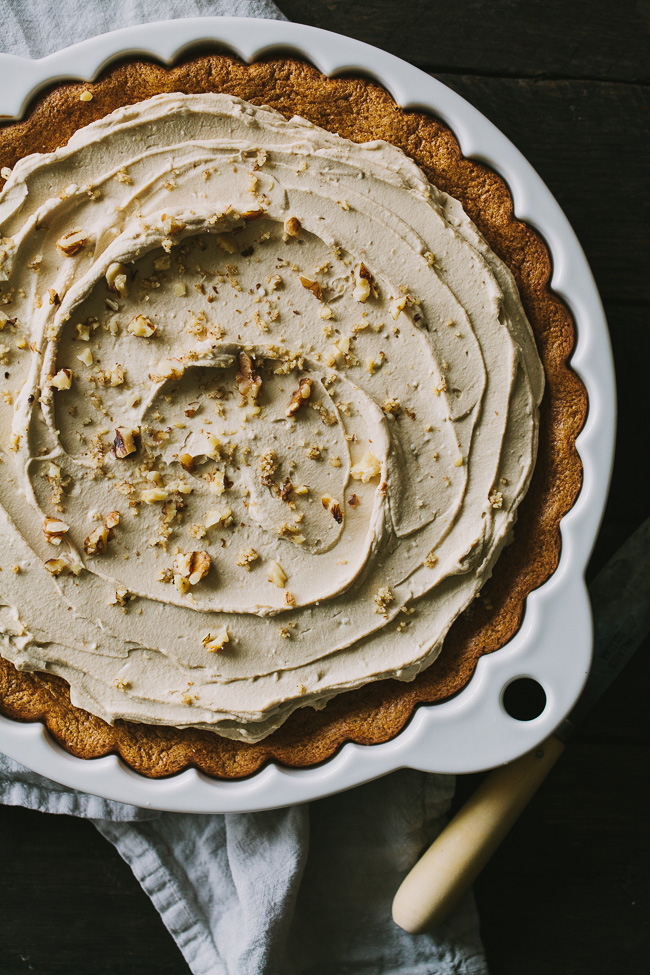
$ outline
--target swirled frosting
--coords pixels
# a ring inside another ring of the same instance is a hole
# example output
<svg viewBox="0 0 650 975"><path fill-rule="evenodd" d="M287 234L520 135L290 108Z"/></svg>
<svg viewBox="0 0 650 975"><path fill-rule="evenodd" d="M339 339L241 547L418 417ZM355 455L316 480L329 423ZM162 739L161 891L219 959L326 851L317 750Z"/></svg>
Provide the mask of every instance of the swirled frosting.
<svg viewBox="0 0 650 975"><path fill-rule="evenodd" d="M103 718L210 728L226 736L254 742L274 730L297 706L319 706L341 691L383 678L411 679L437 656L449 627L489 576L509 533L533 470L543 372L513 278L454 199L438 191L400 150L382 141L357 145L313 125L224 95L159 95L80 129L61 150L25 157L15 166L0 196L0 382L1 652L20 669L58 673L70 683L72 702Z"/></svg>

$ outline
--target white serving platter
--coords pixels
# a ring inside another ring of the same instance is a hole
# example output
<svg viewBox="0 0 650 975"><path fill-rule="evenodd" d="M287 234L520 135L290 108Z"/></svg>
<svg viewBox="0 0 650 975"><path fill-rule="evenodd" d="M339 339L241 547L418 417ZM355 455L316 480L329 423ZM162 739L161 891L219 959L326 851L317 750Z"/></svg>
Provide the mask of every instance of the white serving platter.
<svg viewBox="0 0 650 975"><path fill-rule="evenodd" d="M0 716L0 752L67 786L122 802L164 810L192 812L254 811L307 801L353 787L404 766L431 772L471 773L507 762L534 748L560 724L579 696L591 663L592 625L584 572L603 513L613 461L616 410L613 362L605 317L588 263L570 224L542 180L510 141L489 121L461 97L420 70L379 49L331 32L286 22L236 18L205 17L142 25L105 34L36 61L0 54L0 118L20 117L35 92L51 84L68 80L92 81L110 62L126 55L145 54L170 64L193 48L216 44L249 62L275 51L303 57L328 76L356 71L379 81L402 107L429 111L451 127L464 155L483 160L505 178L514 198L515 214L542 233L553 259L552 289L568 304L577 325L577 344L571 364L588 389L589 409L586 424L577 441L584 472L583 488L575 505L561 523L562 548L559 566L551 578L527 598L524 622L515 637L500 651L481 658L469 684L454 698L433 706L420 706L404 730L390 742L374 746L346 745L331 760L309 769L288 769L272 764L246 780L218 781L191 769L168 779L150 780L134 772L115 756L83 761L61 749L40 723L20 723ZM533 677L543 686L548 700L541 716L521 723L507 714L502 703L503 689L519 676Z"/></svg>

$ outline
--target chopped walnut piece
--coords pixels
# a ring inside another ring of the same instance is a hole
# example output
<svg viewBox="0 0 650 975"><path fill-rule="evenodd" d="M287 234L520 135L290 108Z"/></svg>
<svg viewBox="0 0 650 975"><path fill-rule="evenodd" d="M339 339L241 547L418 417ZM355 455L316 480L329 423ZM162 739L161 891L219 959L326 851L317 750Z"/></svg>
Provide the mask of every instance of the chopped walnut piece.
<svg viewBox="0 0 650 975"><path fill-rule="evenodd" d="M290 478L286 477L279 491L279 495L282 501L288 502L294 492L294 486Z"/></svg>
<svg viewBox="0 0 650 975"><path fill-rule="evenodd" d="M360 505L361 501L356 494L352 494L348 500L348 505L354 509L356 509Z"/></svg>
<svg viewBox="0 0 650 975"><path fill-rule="evenodd" d="M182 467L188 472L192 471L194 467L195 459L188 453L184 453L179 456L179 462Z"/></svg>
<svg viewBox="0 0 650 975"><path fill-rule="evenodd" d="M93 356L93 351L88 347L83 349L83 351L76 358L88 367L92 366L94 361Z"/></svg>
<svg viewBox="0 0 650 975"><path fill-rule="evenodd" d="M434 550L431 550L425 558L423 563L425 567L430 568L434 568L439 560L437 555L435 555Z"/></svg>
<svg viewBox="0 0 650 975"><path fill-rule="evenodd" d="M174 573L188 580L190 586L194 586L204 578L210 570L211 564L211 559L207 552L203 551L193 551L193 552L177 555L174 560Z"/></svg>
<svg viewBox="0 0 650 975"><path fill-rule="evenodd" d="M394 601L395 597L389 587L384 586L380 588L374 596L375 608L375 613L380 614L385 614L390 604Z"/></svg>
<svg viewBox="0 0 650 975"><path fill-rule="evenodd" d="M151 489L146 489L141 491L139 498L147 504L153 504L153 503L167 500L168 496L167 490L163 488L155 488Z"/></svg>
<svg viewBox="0 0 650 975"><path fill-rule="evenodd" d="M155 374L150 374L150 378L157 382L163 379L179 379L183 376L184 368L183 364L180 359L168 358L160 361L157 366Z"/></svg>
<svg viewBox="0 0 650 975"><path fill-rule="evenodd" d="M366 483L380 474L381 468L380 462L371 451L367 451L363 456L358 464L354 465L350 471L352 478Z"/></svg>
<svg viewBox="0 0 650 975"><path fill-rule="evenodd" d="M190 584L188 579L184 577L177 573L173 574L173 582L176 589L183 595L188 593L190 589Z"/></svg>
<svg viewBox="0 0 650 975"><path fill-rule="evenodd" d="M140 431L136 428L119 427L115 429L115 436L113 444L113 452L116 458L124 458L137 451L137 444L136 440Z"/></svg>
<svg viewBox="0 0 650 975"><path fill-rule="evenodd" d="M135 336L149 338L156 332L156 325L146 316L140 314L132 319L127 328L127 331Z"/></svg>
<svg viewBox="0 0 650 975"><path fill-rule="evenodd" d="M390 310L393 320L397 320L397 319L408 303L408 296L404 295L393 299L390 305Z"/></svg>
<svg viewBox="0 0 650 975"><path fill-rule="evenodd" d="M134 598L132 593L130 593L128 589L124 587L119 587L109 599L108 601L109 605L118 605L123 607L127 605L131 598ZM126 682L127 686L128 682Z"/></svg>
<svg viewBox="0 0 650 975"><path fill-rule="evenodd" d="M226 644L230 642L227 627L223 627L221 630L214 634L209 633L201 640L202 644L208 652L219 652Z"/></svg>
<svg viewBox="0 0 650 975"><path fill-rule="evenodd" d="M293 416L297 413L301 406L309 400L312 390L312 380L307 376L300 380L298 389L294 393L285 413L287 417Z"/></svg>
<svg viewBox="0 0 650 975"><path fill-rule="evenodd" d="M303 275L299 275L299 279L302 286L313 294L318 300L322 301L322 286L316 281Z"/></svg>
<svg viewBox="0 0 650 975"><path fill-rule="evenodd" d="M503 505L503 496L502 492L498 491L493 491L489 496L489 501L492 507L496 509L501 509Z"/></svg>
<svg viewBox="0 0 650 975"><path fill-rule="evenodd" d="M284 588L288 578L283 569L277 561L273 560L268 564L268 581L280 588Z"/></svg>
<svg viewBox="0 0 650 975"><path fill-rule="evenodd" d="M97 526L84 541L84 551L89 555L102 555L106 550L109 537L109 529L105 526Z"/></svg>
<svg viewBox="0 0 650 975"><path fill-rule="evenodd" d="M56 245L61 252L67 256L72 256L82 249L88 243L89 239L88 235L83 230L75 229L68 232L56 241Z"/></svg>
<svg viewBox="0 0 650 975"><path fill-rule="evenodd" d="M123 367L117 363L109 370L105 371L104 376L105 380L107 380L109 385L114 388L124 383L125 375Z"/></svg>
<svg viewBox="0 0 650 975"><path fill-rule="evenodd" d="M276 455L273 450L267 450L259 457L259 467L261 483L266 486L273 484L273 478L278 466Z"/></svg>
<svg viewBox="0 0 650 975"><path fill-rule="evenodd" d="M105 524L110 533L120 522L120 512L116 510L109 512L105 519Z"/></svg>
<svg viewBox="0 0 650 975"><path fill-rule="evenodd" d="M400 409L400 403L398 399L394 397L389 397L391 398L386 399L382 407L383 411L389 415L397 415Z"/></svg>
<svg viewBox="0 0 650 975"><path fill-rule="evenodd" d="M323 507L329 510L337 524L341 524L343 520L343 513L339 502L327 495L323 495L321 499Z"/></svg>
<svg viewBox="0 0 650 975"><path fill-rule="evenodd" d="M241 351L238 356L239 370L236 374L236 380L243 403L251 405L256 401L262 382L261 377L255 372L253 360L248 353Z"/></svg>
<svg viewBox="0 0 650 975"><path fill-rule="evenodd" d="M293 216L285 220L284 231L285 240L288 238L298 238L301 236L302 226L297 217Z"/></svg>
<svg viewBox="0 0 650 975"><path fill-rule="evenodd" d="M69 527L64 521L48 517L44 517L42 528L48 542L55 545L60 545L64 535L69 531Z"/></svg>
<svg viewBox="0 0 650 975"><path fill-rule="evenodd" d="M49 380L49 385L60 390L65 390L71 388L72 377L73 375L71 370L67 368L62 368L53 376Z"/></svg>
<svg viewBox="0 0 650 975"><path fill-rule="evenodd" d="M207 511L204 517L204 526L209 529L210 528L220 524L226 527L232 522L232 512L231 508L227 507L223 509L212 509Z"/></svg>
<svg viewBox="0 0 650 975"><path fill-rule="evenodd" d="M368 372L372 375L380 369L386 358L384 351L379 351L376 358L373 356L369 357L364 361Z"/></svg>
<svg viewBox="0 0 650 975"><path fill-rule="evenodd" d="M354 300L361 303L365 303L370 296L372 291L372 286L373 280L372 276L365 265L362 263L355 270L355 287L353 291L353 296Z"/></svg>
<svg viewBox="0 0 650 975"><path fill-rule="evenodd" d="M126 266L118 262L113 262L107 269L105 277L109 289L117 293L124 298L128 297L128 283L127 270Z"/></svg>
<svg viewBox="0 0 650 975"><path fill-rule="evenodd" d="M305 536L301 533L297 524L286 522L278 527L278 533L280 537L286 537L296 544L303 544L306 540Z"/></svg>
<svg viewBox="0 0 650 975"><path fill-rule="evenodd" d="M236 562L236 564L242 567L248 571L250 571L252 564L257 561L260 557L256 550L249 548L250 549L241 550L238 555Z"/></svg>
<svg viewBox="0 0 650 975"><path fill-rule="evenodd" d="M81 562L76 561L72 561L66 556L47 560L44 564L48 572L55 576L66 575L72 575L77 576L81 573L83 566Z"/></svg>

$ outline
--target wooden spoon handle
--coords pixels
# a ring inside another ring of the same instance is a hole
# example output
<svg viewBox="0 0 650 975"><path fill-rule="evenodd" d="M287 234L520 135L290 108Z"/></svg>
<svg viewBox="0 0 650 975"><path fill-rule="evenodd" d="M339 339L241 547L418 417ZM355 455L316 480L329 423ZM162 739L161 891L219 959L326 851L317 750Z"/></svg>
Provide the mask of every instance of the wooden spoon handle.
<svg viewBox="0 0 650 975"><path fill-rule="evenodd" d="M475 793L459 811L405 878L395 896L392 913L395 923L411 934L418 934L444 920L484 867L558 759L564 748L560 739L552 735L536 749L513 762L489 773Z"/></svg>

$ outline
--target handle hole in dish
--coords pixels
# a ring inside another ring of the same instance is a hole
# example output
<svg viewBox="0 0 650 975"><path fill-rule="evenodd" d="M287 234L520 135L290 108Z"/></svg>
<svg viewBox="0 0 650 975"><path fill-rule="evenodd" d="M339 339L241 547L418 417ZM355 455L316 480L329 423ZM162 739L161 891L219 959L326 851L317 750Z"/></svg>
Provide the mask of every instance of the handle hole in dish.
<svg viewBox="0 0 650 975"><path fill-rule="evenodd" d="M540 716L546 708L547 697L544 689L538 681L529 677L518 677L510 681L504 688L502 692L502 706L508 715L518 721L530 721Z"/></svg>

